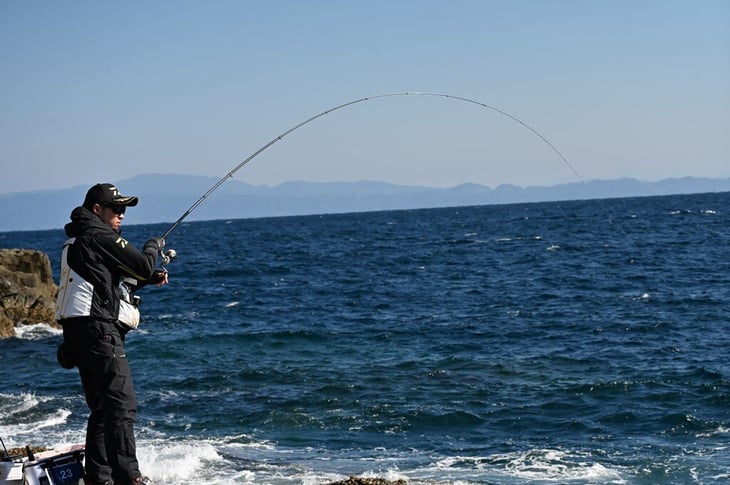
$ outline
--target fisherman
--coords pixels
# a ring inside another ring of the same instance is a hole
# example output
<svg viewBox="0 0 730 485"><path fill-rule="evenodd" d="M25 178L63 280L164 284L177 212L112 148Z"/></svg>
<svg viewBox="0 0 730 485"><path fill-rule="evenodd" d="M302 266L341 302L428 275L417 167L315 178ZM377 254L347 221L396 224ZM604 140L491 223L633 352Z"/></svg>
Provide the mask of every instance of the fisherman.
<svg viewBox="0 0 730 485"><path fill-rule="evenodd" d="M58 352L59 362L66 368L78 367L87 404L90 410L85 446L85 470L88 484L143 485L149 482L139 471L134 434L137 405L130 369L124 346L125 337L128 331L137 327L139 320L139 298L133 292L148 284L160 286L168 283L168 272L155 266L165 244L164 238L153 238L147 241L141 252L121 236L120 226L127 208L138 205L138 197L122 195L114 185L102 182L88 189L83 205L74 209L71 214L71 222L64 227L68 238L62 251L61 274L55 319L63 326L63 343Z"/></svg>

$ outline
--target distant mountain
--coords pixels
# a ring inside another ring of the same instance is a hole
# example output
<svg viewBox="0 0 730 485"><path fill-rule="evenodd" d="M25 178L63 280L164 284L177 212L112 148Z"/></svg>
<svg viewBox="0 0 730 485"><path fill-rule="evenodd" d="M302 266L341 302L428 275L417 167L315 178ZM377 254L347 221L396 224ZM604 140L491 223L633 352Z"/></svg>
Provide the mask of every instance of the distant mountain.
<svg viewBox="0 0 730 485"><path fill-rule="evenodd" d="M234 179L226 181L188 217L187 221L388 210L548 201L662 195L730 191L730 178L720 179L686 177L655 182L647 182L634 179L598 180L550 186L519 187L512 185L501 185L493 189L478 184L464 184L449 188L438 188L419 186L403 186L380 182L340 182L324 183L290 182L275 186L252 186ZM117 181L124 194L138 195L142 202L131 211L126 224L173 223L212 186L220 179L210 177L157 174L150 174ZM66 190L25 192L0 195L0 232L60 228L67 222L71 210L82 202L88 186L78 186Z"/></svg>

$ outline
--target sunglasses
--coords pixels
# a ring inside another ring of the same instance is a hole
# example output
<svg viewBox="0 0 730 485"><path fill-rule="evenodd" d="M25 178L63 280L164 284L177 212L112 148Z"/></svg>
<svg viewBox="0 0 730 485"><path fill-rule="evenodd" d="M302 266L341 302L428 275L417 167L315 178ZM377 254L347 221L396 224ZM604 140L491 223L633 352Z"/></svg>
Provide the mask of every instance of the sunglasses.
<svg viewBox="0 0 730 485"><path fill-rule="evenodd" d="M119 215L123 215L124 214L126 210L126 206L113 204L104 204L104 207L106 207L112 210L115 214Z"/></svg>

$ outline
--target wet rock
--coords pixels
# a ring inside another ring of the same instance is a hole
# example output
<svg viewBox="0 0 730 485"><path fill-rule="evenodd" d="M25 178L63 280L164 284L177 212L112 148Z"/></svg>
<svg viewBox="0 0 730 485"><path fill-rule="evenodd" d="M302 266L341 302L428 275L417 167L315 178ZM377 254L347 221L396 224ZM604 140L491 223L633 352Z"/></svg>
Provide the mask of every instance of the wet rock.
<svg viewBox="0 0 730 485"><path fill-rule="evenodd" d="M49 256L41 251L24 249L0 249L0 338L15 336L15 326L21 324L29 324L44 323L57 327L55 320L55 300L58 288L53 279Z"/></svg>
<svg viewBox="0 0 730 485"><path fill-rule="evenodd" d="M11 448L7 450L7 456L5 456L5 450L0 450L0 455L4 458L27 457L31 453L37 453L49 450L48 448L39 446L28 446L24 448L16 447L18 448Z"/></svg>
<svg viewBox="0 0 730 485"><path fill-rule="evenodd" d="M352 476L347 479L342 481L333 482L326 485L406 485L407 482L404 480L400 480L392 481L380 478L366 478L352 477Z"/></svg>

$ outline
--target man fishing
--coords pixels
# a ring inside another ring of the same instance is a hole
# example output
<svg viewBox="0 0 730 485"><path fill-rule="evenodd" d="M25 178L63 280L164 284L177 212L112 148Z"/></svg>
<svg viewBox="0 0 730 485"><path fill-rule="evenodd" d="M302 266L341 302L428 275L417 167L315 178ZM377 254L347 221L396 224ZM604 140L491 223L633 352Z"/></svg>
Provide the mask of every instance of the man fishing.
<svg viewBox="0 0 730 485"><path fill-rule="evenodd" d="M63 327L64 344L59 349L59 362L67 369L77 365L90 413L85 444L85 469L88 484L143 485L149 482L139 471L134 434L137 405L130 369L124 346L126 333L139 325L139 298L133 293L146 284L163 285L168 283L167 270L155 268L165 243L163 238L151 238L140 251L121 236L120 228L127 208L138 205L138 197L122 195L114 185L103 182L88 189L83 205L72 210L70 222L64 227L67 237L62 253L60 285L55 318Z"/></svg>

